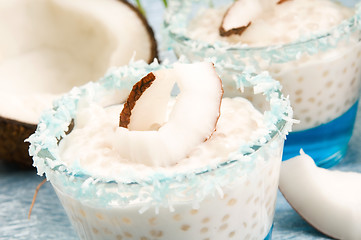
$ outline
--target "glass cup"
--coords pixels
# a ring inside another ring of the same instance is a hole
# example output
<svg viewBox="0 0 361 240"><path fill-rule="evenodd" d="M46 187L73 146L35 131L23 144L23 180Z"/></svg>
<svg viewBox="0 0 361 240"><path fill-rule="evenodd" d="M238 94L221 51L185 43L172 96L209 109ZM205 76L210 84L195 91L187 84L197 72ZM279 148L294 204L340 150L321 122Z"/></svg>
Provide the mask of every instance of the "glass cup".
<svg viewBox="0 0 361 240"><path fill-rule="evenodd" d="M156 63L149 65L138 62L110 72L101 80L73 90L55 103L53 109L43 114L36 132L29 138L30 146L29 152L40 175L45 174L55 190L72 224L81 239L162 239L166 240L203 239L270 239L277 192L279 175L284 139L292 124L292 110L288 99L281 94L279 83L265 73L258 75L248 72L242 74L234 73L239 89L254 89L259 97L265 101L262 112L267 128L258 138L240 145L237 151L233 152L219 163L171 172L159 173L157 169L137 175L125 170L119 179L103 178L88 175L79 169L68 168L59 157L59 143L71 129L78 108L97 102L107 106L126 98L134 83L149 72L165 67Z"/></svg>
<svg viewBox="0 0 361 240"><path fill-rule="evenodd" d="M300 121L299 124L295 124L292 133L287 137L283 157L284 161L299 154L301 148L307 153L312 156L318 166L329 167L337 164L346 154L347 146L352 134L358 105L361 71L361 33L361 4L356 5L356 1L345 1L343 2L354 9L354 15L329 31L302 38L296 42L260 47L252 47L244 45L232 45L222 42L209 43L189 37L189 24L201 11L211 8L217 9L228 5L234 1L182 0L176 0L169 3L164 22L165 34L168 38L167 45L172 48L177 55L183 54L191 61L211 57L220 62L225 69L221 74L226 95L238 94L233 78L229 77L227 71L241 71L247 66L253 66L256 72L267 70L272 77L280 81L283 87L282 91L285 96L289 96L294 112L294 118ZM220 22L211 22L218 29Z"/></svg>

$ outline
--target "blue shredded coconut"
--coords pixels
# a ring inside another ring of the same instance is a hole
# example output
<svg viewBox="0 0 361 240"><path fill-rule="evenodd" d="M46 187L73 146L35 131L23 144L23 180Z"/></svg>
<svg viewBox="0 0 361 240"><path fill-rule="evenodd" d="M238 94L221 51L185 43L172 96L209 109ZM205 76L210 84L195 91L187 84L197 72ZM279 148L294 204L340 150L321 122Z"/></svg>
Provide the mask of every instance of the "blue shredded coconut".
<svg viewBox="0 0 361 240"><path fill-rule="evenodd" d="M229 44L225 42L216 42L212 44L203 41L189 38L187 32L187 25L189 21L193 17L195 5L200 4L204 7L213 7L209 0L176 0L170 2L165 15L164 28L164 34L166 38L165 44L169 49L173 49L178 53L186 54L191 59L201 59L213 56L217 56L218 60L224 63L237 63L237 66L245 67L250 65L258 66L258 58L271 63L283 63L299 59L301 53L307 53L311 55L336 47L342 41L349 39L353 33L361 29L361 3L356 4L355 9L355 14L350 18L341 22L339 25L326 32L317 33L310 36L303 37L291 43L274 45L263 47L250 47L243 44Z"/></svg>
<svg viewBox="0 0 361 240"><path fill-rule="evenodd" d="M216 166L205 166L199 169L195 169L185 172L174 172L170 173L154 171L150 173L127 172L118 179L90 176L79 165L75 165L70 168L64 165L59 156L58 142L65 137L70 124L75 117L77 110L92 102L98 102L111 91L115 89L123 89L129 92L134 83L151 71L172 67L172 65L154 62L150 65L142 61L136 61L127 66L113 69L97 82L91 82L81 87L74 88L68 93L53 103L53 108L44 112L41 118L36 131L27 141L30 141L29 153L33 157L34 165L38 170L39 175L44 175L56 186L60 186L73 197L82 201L103 206L126 206L134 201L147 203L139 212L146 211L150 206L172 208L172 199L183 199L189 201L196 207L206 196L218 194L222 195L222 187L230 184L237 178L254 170L256 161L261 161L270 149L275 148L273 142L285 137L291 129L292 123L292 110L288 99L280 93L281 87L278 81L272 79L268 73L254 74L251 69L245 70L243 74L237 74L234 78L238 88L254 87L256 91L263 94L270 103L271 107L269 111L264 112L264 118L269 131L256 141L241 145L237 151L230 154L228 158ZM221 68L218 62L213 60L215 68Z"/></svg>

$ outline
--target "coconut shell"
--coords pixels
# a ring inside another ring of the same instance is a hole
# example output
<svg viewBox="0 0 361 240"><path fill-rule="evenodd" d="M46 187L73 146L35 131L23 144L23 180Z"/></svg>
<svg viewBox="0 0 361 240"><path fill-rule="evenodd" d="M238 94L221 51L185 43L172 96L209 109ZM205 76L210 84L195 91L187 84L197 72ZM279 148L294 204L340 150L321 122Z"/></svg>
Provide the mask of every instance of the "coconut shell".
<svg viewBox="0 0 361 240"><path fill-rule="evenodd" d="M126 0L118 0L128 6L131 10L135 12L138 17L140 18L143 24L146 28L149 36L149 40L151 41L151 52L149 60L148 58L148 63L149 63L153 62L154 58L158 58L157 41L156 41L153 29L152 29L144 15L140 12L138 8L137 8Z"/></svg>
<svg viewBox="0 0 361 240"><path fill-rule="evenodd" d="M5 117L7 116L0 116L0 161L4 162L8 164L13 165L20 168L28 169L32 168L32 164L33 162L28 152L29 144L24 142L36 129L36 125L29 123L25 122L21 122L11 119ZM130 10L134 11L141 21L147 30L149 38L149 41L151 41L150 58L146 61L149 63L153 62L154 58L158 58L157 43L152 29L147 20L141 12L134 6L126 0L117 0L127 6L128 6Z"/></svg>
<svg viewBox="0 0 361 240"><path fill-rule="evenodd" d="M127 100L124 105L124 107L120 115L120 119L119 126L122 127L127 128L130 122L130 118L132 110L134 107L136 102L141 96L145 91L146 89L150 87L153 82L156 78L154 74L151 72L134 85L131 92L130 93Z"/></svg>
<svg viewBox="0 0 361 240"><path fill-rule="evenodd" d="M28 153L29 144L24 142L36 129L36 125L20 122L10 119L0 117L0 160L4 161L10 165L14 165L21 168L32 168L32 160Z"/></svg>

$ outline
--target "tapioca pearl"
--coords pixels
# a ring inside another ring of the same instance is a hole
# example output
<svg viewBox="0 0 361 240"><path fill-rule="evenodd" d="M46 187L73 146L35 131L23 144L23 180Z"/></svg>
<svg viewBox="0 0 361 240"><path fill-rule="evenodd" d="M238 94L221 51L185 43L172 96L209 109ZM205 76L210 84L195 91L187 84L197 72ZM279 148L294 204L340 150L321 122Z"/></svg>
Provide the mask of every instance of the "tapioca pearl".
<svg viewBox="0 0 361 240"><path fill-rule="evenodd" d="M337 88L343 88L344 85L343 82L339 82L337 85Z"/></svg>
<svg viewBox="0 0 361 240"><path fill-rule="evenodd" d="M190 225L186 224L184 224L181 226L181 230L184 231L188 231L190 229Z"/></svg>
<svg viewBox="0 0 361 240"><path fill-rule="evenodd" d="M132 223L131 219L127 218L128 217L123 217L122 220L123 223L128 224L128 225Z"/></svg>
<svg viewBox="0 0 361 240"><path fill-rule="evenodd" d="M358 75L360 70L359 66L358 68L357 66L355 69L355 75Z"/></svg>
<svg viewBox="0 0 361 240"><path fill-rule="evenodd" d="M256 222L252 223L251 228L251 229L255 229L258 224L259 223Z"/></svg>
<svg viewBox="0 0 361 240"><path fill-rule="evenodd" d="M202 223L204 223L205 224L210 222L210 218L208 217L206 217L202 219Z"/></svg>
<svg viewBox="0 0 361 240"><path fill-rule="evenodd" d="M330 110L336 107L335 106L334 104L328 104L326 107L327 110Z"/></svg>
<svg viewBox="0 0 361 240"><path fill-rule="evenodd" d="M219 227L219 231L223 231L227 229L228 228L228 224L226 223L224 224L223 224Z"/></svg>
<svg viewBox="0 0 361 240"><path fill-rule="evenodd" d="M124 237L127 238L131 238L134 236L132 234L128 232L124 232Z"/></svg>
<svg viewBox="0 0 361 240"><path fill-rule="evenodd" d="M83 209L79 209L79 212L81 216L86 217L86 213Z"/></svg>
<svg viewBox="0 0 361 240"><path fill-rule="evenodd" d="M252 214L252 218L256 218L258 214L258 212L255 212Z"/></svg>
<svg viewBox="0 0 361 240"><path fill-rule="evenodd" d="M152 237L158 237L158 238L163 236L163 231L159 230L152 230L149 232Z"/></svg>
<svg viewBox="0 0 361 240"><path fill-rule="evenodd" d="M351 86L355 85L356 81L356 77L353 77L351 82Z"/></svg>
<svg viewBox="0 0 361 240"><path fill-rule="evenodd" d="M304 81L304 78L301 76L296 80L300 83Z"/></svg>
<svg viewBox="0 0 361 240"><path fill-rule="evenodd" d="M227 214L223 216L222 221L222 222L226 222L230 217L230 216L231 215Z"/></svg>
<svg viewBox="0 0 361 240"><path fill-rule="evenodd" d="M356 66L356 62L354 60L351 65L354 69Z"/></svg>
<svg viewBox="0 0 361 240"><path fill-rule="evenodd" d="M311 123L312 119L311 117L306 117L305 120L305 122L310 123Z"/></svg>
<svg viewBox="0 0 361 240"><path fill-rule="evenodd" d="M329 98L333 99L332 98L336 97L336 92L334 92L330 94L329 97Z"/></svg>
<svg viewBox="0 0 361 240"><path fill-rule="evenodd" d="M99 232L99 230L97 228L93 227L92 230L94 234L98 234Z"/></svg>
<svg viewBox="0 0 361 240"><path fill-rule="evenodd" d="M157 218L155 217L153 217L149 219L148 220L149 225L154 226L156 225L156 222Z"/></svg>
<svg viewBox="0 0 361 240"><path fill-rule="evenodd" d="M245 229L248 227L248 226L247 222L243 222L242 224Z"/></svg>
<svg viewBox="0 0 361 240"><path fill-rule="evenodd" d="M314 97L310 97L310 99L309 97L307 101L311 103L314 103L316 101Z"/></svg>
<svg viewBox="0 0 361 240"><path fill-rule="evenodd" d="M305 109L301 109L300 112L302 114L308 113L309 112L309 108L303 108Z"/></svg>
<svg viewBox="0 0 361 240"><path fill-rule="evenodd" d="M232 231L228 234L229 238L233 238L234 237L236 232L234 231Z"/></svg>
<svg viewBox="0 0 361 240"><path fill-rule="evenodd" d="M333 81L328 81L327 83L326 81L325 87L327 88L331 88L333 84Z"/></svg>
<svg viewBox="0 0 361 240"><path fill-rule="evenodd" d="M303 98L302 100L302 97L297 97L299 98L296 98L294 102L298 104L302 102Z"/></svg>
<svg viewBox="0 0 361 240"><path fill-rule="evenodd" d="M116 240L123 240L123 236L121 235L116 235Z"/></svg>
<svg viewBox="0 0 361 240"><path fill-rule="evenodd" d="M303 91L302 89L299 89L295 91L295 95L302 95Z"/></svg>
<svg viewBox="0 0 361 240"><path fill-rule="evenodd" d="M190 212L191 215L196 215L199 211L195 209L192 209Z"/></svg>
<svg viewBox="0 0 361 240"><path fill-rule="evenodd" d="M174 220L176 221L180 221L182 218L180 214L175 214L173 217Z"/></svg>
<svg viewBox="0 0 361 240"><path fill-rule="evenodd" d="M104 220L104 218L103 214L99 213L97 213L95 214L98 219L100 220Z"/></svg>
<svg viewBox="0 0 361 240"><path fill-rule="evenodd" d="M234 206L237 202L238 201L234 198L230 199L227 203L228 206Z"/></svg>
<svg viewBox="0 0 361 240"><path fill-rule="evenodd" d="M208 227L202 227L200 231L202 233L200 234L204 234L208 233L209 230Z"/></svg>
<svg viewBox="0 0 361 240"><path fill-rule="evenodd" d="M342 70L343 74L346 74L348 72L348 68L346 67L344 67L343 72Z"/></svg>
<svg viewBox="0 0 361 240"><path fill-rule="evenodd" d="M323 72L322 75L324 78L328 76L329 75L329 71L327 70Z"/></svg>
<svg viewBox="0 0 361 240"><path fill-rule="evenodd" d="M254 197L254 195L252 195L248 197L246 201L246 204L249 204Z"/></svg>

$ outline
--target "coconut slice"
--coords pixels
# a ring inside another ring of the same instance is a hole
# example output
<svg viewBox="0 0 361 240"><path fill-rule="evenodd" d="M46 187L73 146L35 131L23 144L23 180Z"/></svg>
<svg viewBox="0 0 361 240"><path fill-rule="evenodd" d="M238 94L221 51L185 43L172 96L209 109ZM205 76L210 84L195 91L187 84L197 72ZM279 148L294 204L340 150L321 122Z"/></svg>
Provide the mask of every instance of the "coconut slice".
<svg viewBox="0 0 361 240"><path fill-rule="evenodd" d="M311 157L301 152L301 155L283 162L282 164L279 188L286 199L295 210L309 223L321 232L333 238L340 239L361 239L361 173L334 171L317 167Z"/></svg>
<svg viewBox="0 0 361 240"><path fill-rule="evenodd" d="M166 119L168 106L166 103L168 103L170 98L170 93L175 83L172 73L174 71L165 69L150 73L133 86L133 88L124 107L120 116L120 121L119 126L128 128L130 130L138 130L142 131L151 130L158 130L161 125L163 125Z"/></svg>
<svg viewBox="0 0 361 240"><path fill-rule="evenodd" d="M125 65L133 58L137 60L142 59L150 63L157 55L157 47L153 32L143 15L133 6L124 0L39 0L32 2L25 0L16 0L10 1L0 0L0 35L0 80L0 160L5 160L9 162L19 162L19 166L31 166L32 160L28 155L28 144L23 142L30 134L34 132L41 113L45 108L50 108L53 100L73 87L78 86L90 81L96 81L105 74L109 67Z"/></svg>
<svg viewBox="0 0 361 240"><path fill-rule="evenodd" d="M223 93L222 84L212 64L203 62L204 63L184 64L175 64L173 69L163 70L154 72L148 75L134 86L125 105L120 117L120 133L116 139L120 147L119 154L125 158L138 163L155 166L171 166L187 156L191 149L208 139L215 130L220 113L220 106ZM169 99L174 83L176 83L180 91L176 98L174 105L168 117L167 118L166 110L169 103ZM158 130L154 130L154 125L160 126Z"/></svg>
<svg viewBox="0 0 361 240"><path fill-rule="evenodd" d="M238 0L232 4L227 10L222 20L221 25L219 29L220 36L226 37L232 35L241 35L251 24L257 18L266 11L288 0Z"/></svg>

